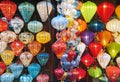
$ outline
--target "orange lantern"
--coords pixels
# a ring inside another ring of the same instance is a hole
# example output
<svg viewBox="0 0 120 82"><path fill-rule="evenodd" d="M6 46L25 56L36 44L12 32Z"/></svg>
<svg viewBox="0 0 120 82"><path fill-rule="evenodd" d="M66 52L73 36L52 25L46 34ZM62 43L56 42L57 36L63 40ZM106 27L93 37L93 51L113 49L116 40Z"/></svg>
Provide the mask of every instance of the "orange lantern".
<svg viewBox="0 0 120 82"><path fill-rule="evenodd" d="M7 22L4 21L0 19L0 32L4 31L8 29L8 25Z"/></svg>
<svg viewBox="0 0 120 82"><path fill-rule="evenodd" d="M41 49L41 44L38 42L37 41L33 41L33 42L28 44L28 48L33 56L37 55L38 53Z"/></svg>
<svg viewBox="0 0 120 82"><path fill-rule="evenodd" d="M17 9L17 5L13 2L10 0L3 0L0 4L0 8L3 14L7 19L8 20L10 20L14 15Z"/></svg>

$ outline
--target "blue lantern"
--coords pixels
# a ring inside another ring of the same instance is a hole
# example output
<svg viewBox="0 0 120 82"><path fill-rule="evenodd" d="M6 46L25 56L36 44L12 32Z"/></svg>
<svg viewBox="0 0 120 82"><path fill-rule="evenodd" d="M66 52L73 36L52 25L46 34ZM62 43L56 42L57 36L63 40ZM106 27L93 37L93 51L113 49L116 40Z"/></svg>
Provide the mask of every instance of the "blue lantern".
<svg viewBox="0 0 120 82"><path fill-rule="evenodd" d="M14 78L18 78L21 73L23 70L23 65L22 64L14 63L15 64L11 64L9 67L11 71L14 75Z"/></svg>
<svg viewBox="0 0 120 82"><path fill-rule="evenodd" d="M88 26L89 29L94 32L98 32L104 29L105 25L104 27L104 23L98 20L95 20L91 22L90 23Z"/></svg>
<svg viewBox="0 0 120 82"><path fill-rule="evenodd" d="M28 2L25 2L21 3L18 7L18 9L23 18L25 22L29 22L29 21L35 10L35 9L34 5Z"/></svg>
<svg viewBox="0 0 120 82"><path fill-rule="evenodd" d="M40 53L37 55L37 59L41 66L47 65L46 64L49 58L49 54L47 53Z"/></svg>
<svg viewBox="0 0 120 82"><path fill-rule="evenodd" d="M28 71L30 75L34 78L36 77L41 69L40 65L36 63L33 63L28 66Z"/></svg>
<svg viewBox="0 0 120 82"><path fill-rule="evenodd" d="M20 82L32 82L33 79L31 75L29 74L22 74L24 75L20 76Z"/></svg>
<svg viewBox="0 0 120 82"><path fill-rule="evenodd" d="M2 74L0 79L2 80L0 82L13 82L14 78L14 74L10 73L5 73L3 74Z"/></svg>
<svg viewBox="0 0 120 82"><path fill-rule="evenodd" d="M80 17L81 13L79 9L78 11L77 9L76 14L74 17L75 19L79 17Z"/></svg>
<svg viewBox="0 0 120 82"><path fill-rule="evenodd" d="M28 30L33 33L36 33L42 30L43 28L43 26L41 22L34 20L35 21L30 21L27 26Z"/></svg>
<svg viewBox="0 0 120 82"><path fill-rule="evenodd" d="M64 29L68 26L68 20L64 17L61 15L57 15L59 16L54 17L51 22L51 23L53 27L54 28L59 31L63 30Z"/></svg>

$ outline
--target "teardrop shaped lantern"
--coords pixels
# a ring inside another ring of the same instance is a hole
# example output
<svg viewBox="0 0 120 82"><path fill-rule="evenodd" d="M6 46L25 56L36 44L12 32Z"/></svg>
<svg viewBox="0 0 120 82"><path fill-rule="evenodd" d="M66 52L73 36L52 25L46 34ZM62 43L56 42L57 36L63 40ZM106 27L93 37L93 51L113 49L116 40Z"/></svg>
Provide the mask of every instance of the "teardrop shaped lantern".
<svg viewBox="0 0 120 82"><path fill-rule="evenodd" d="M17 5L13 2L10 0L3 0L0 4L0 8L3 14L7 19L8 20L10 20L14 15L17 9Z"/></svg>
<svg viewBox="0 0 120 82"><path fill-rule="evenodd" d="M35 10L35 9L34 5L28 2L24 2L20 4L19 3L18 9L23 18L25 22L29 22L29 21Z"/></svg>
<svg viewBox="0 0 120 82"><path fill-rule="evenodd" d="M27 26L28 30L33 33L37 33L43 29L43 27L42 23L36 20L32 21L30 21Z"/></svg>
<svg viewBox="0 0 120 82"><path fill-rule="evenodd" d="M4 21L1 19L0 20L0 32L4 31L8 29L8 23Z"/></svg>
<svg viewBox="0 0 120 82"><path fill-rule="evenodd" d="M61 15L58 15L52 19L51 23L54 29L57 29L55 30L60 31L64 29L68 26L68 20L66 18Z"/></svg>
<svg viewBox="0 0 120 82"><path fill-rule="evenodd" d="M42 21L43 22L45 22L48 18L53 8L51 3L46 1L40 1L42 2L38 2L36 6L37 10Z"/></svg>

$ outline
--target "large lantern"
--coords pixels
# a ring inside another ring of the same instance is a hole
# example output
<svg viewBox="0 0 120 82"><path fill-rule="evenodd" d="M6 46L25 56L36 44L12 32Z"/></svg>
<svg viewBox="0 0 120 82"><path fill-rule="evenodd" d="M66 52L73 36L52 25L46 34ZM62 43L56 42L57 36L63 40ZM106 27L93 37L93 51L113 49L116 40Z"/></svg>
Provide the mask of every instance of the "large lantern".
<svg viewBox="0 0 120 82"><path fill-rule="evenodd" d="M29 22L29 21L35 10L35 9L34 5L28 2L24 2L20 4L19 3L18 9L23 18L25 22Z"/></svg>
<svg viewBox="0 0 120 82"><path fill-rule="evenodd" d="M8 29L8 23L4 21L1 19L0 20L0 32L4 31Z"/></svg>
<svg viewBox="0 0 120 82"><path fill-rule="evenodd" d="M37 8L37 10L42 21L43 22L45 22L48 18L53 8L51 3L50 2L42 1L40 2L38 2L36 6Z"/></svg>
<svg viewBox="0 0 120 82"><path fill-rule="evenodd" d="M17 5L13 2L10 0L5 0L0 3L0 8L3 14L7 19L8 20L10 20L14 15L17 9Z"/></svg>

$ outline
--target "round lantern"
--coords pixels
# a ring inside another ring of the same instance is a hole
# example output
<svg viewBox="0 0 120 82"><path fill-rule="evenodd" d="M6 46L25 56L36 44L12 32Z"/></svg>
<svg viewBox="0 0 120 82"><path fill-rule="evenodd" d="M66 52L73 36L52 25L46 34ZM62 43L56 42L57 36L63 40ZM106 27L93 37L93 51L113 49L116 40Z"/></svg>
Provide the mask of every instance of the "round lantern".
<svg viewBox="0 0 120 82"><path fill-rule="evenodd" d="M68 26L68 20L64 17L61 15L57 15L59 16L54 17L51 22L51 23L53 27L54 28L59 31L63 30L64 29Z"/></svg>
<svg viewBox="0 0 120 82"><path fill-rule="evenodd" d="M25 44L31 43L34 39L34 35L32 33L28 32L21 32L23 33L19 34L19 40Z"/></svg>
<svg viewBox="0 0 120 82"><path fill-rule="evenodd" d="M0 32L4 31L8 29L8 23L4 21L1 19L0 20Z"/></svg>
<svg viewBox="0 0 120 82"><path fill-rule="evenodd" d="M37 41L42 44L48 43L51 39L50 33L45 31L40 31L42 32L37 33L36 38Z"/></svg>

